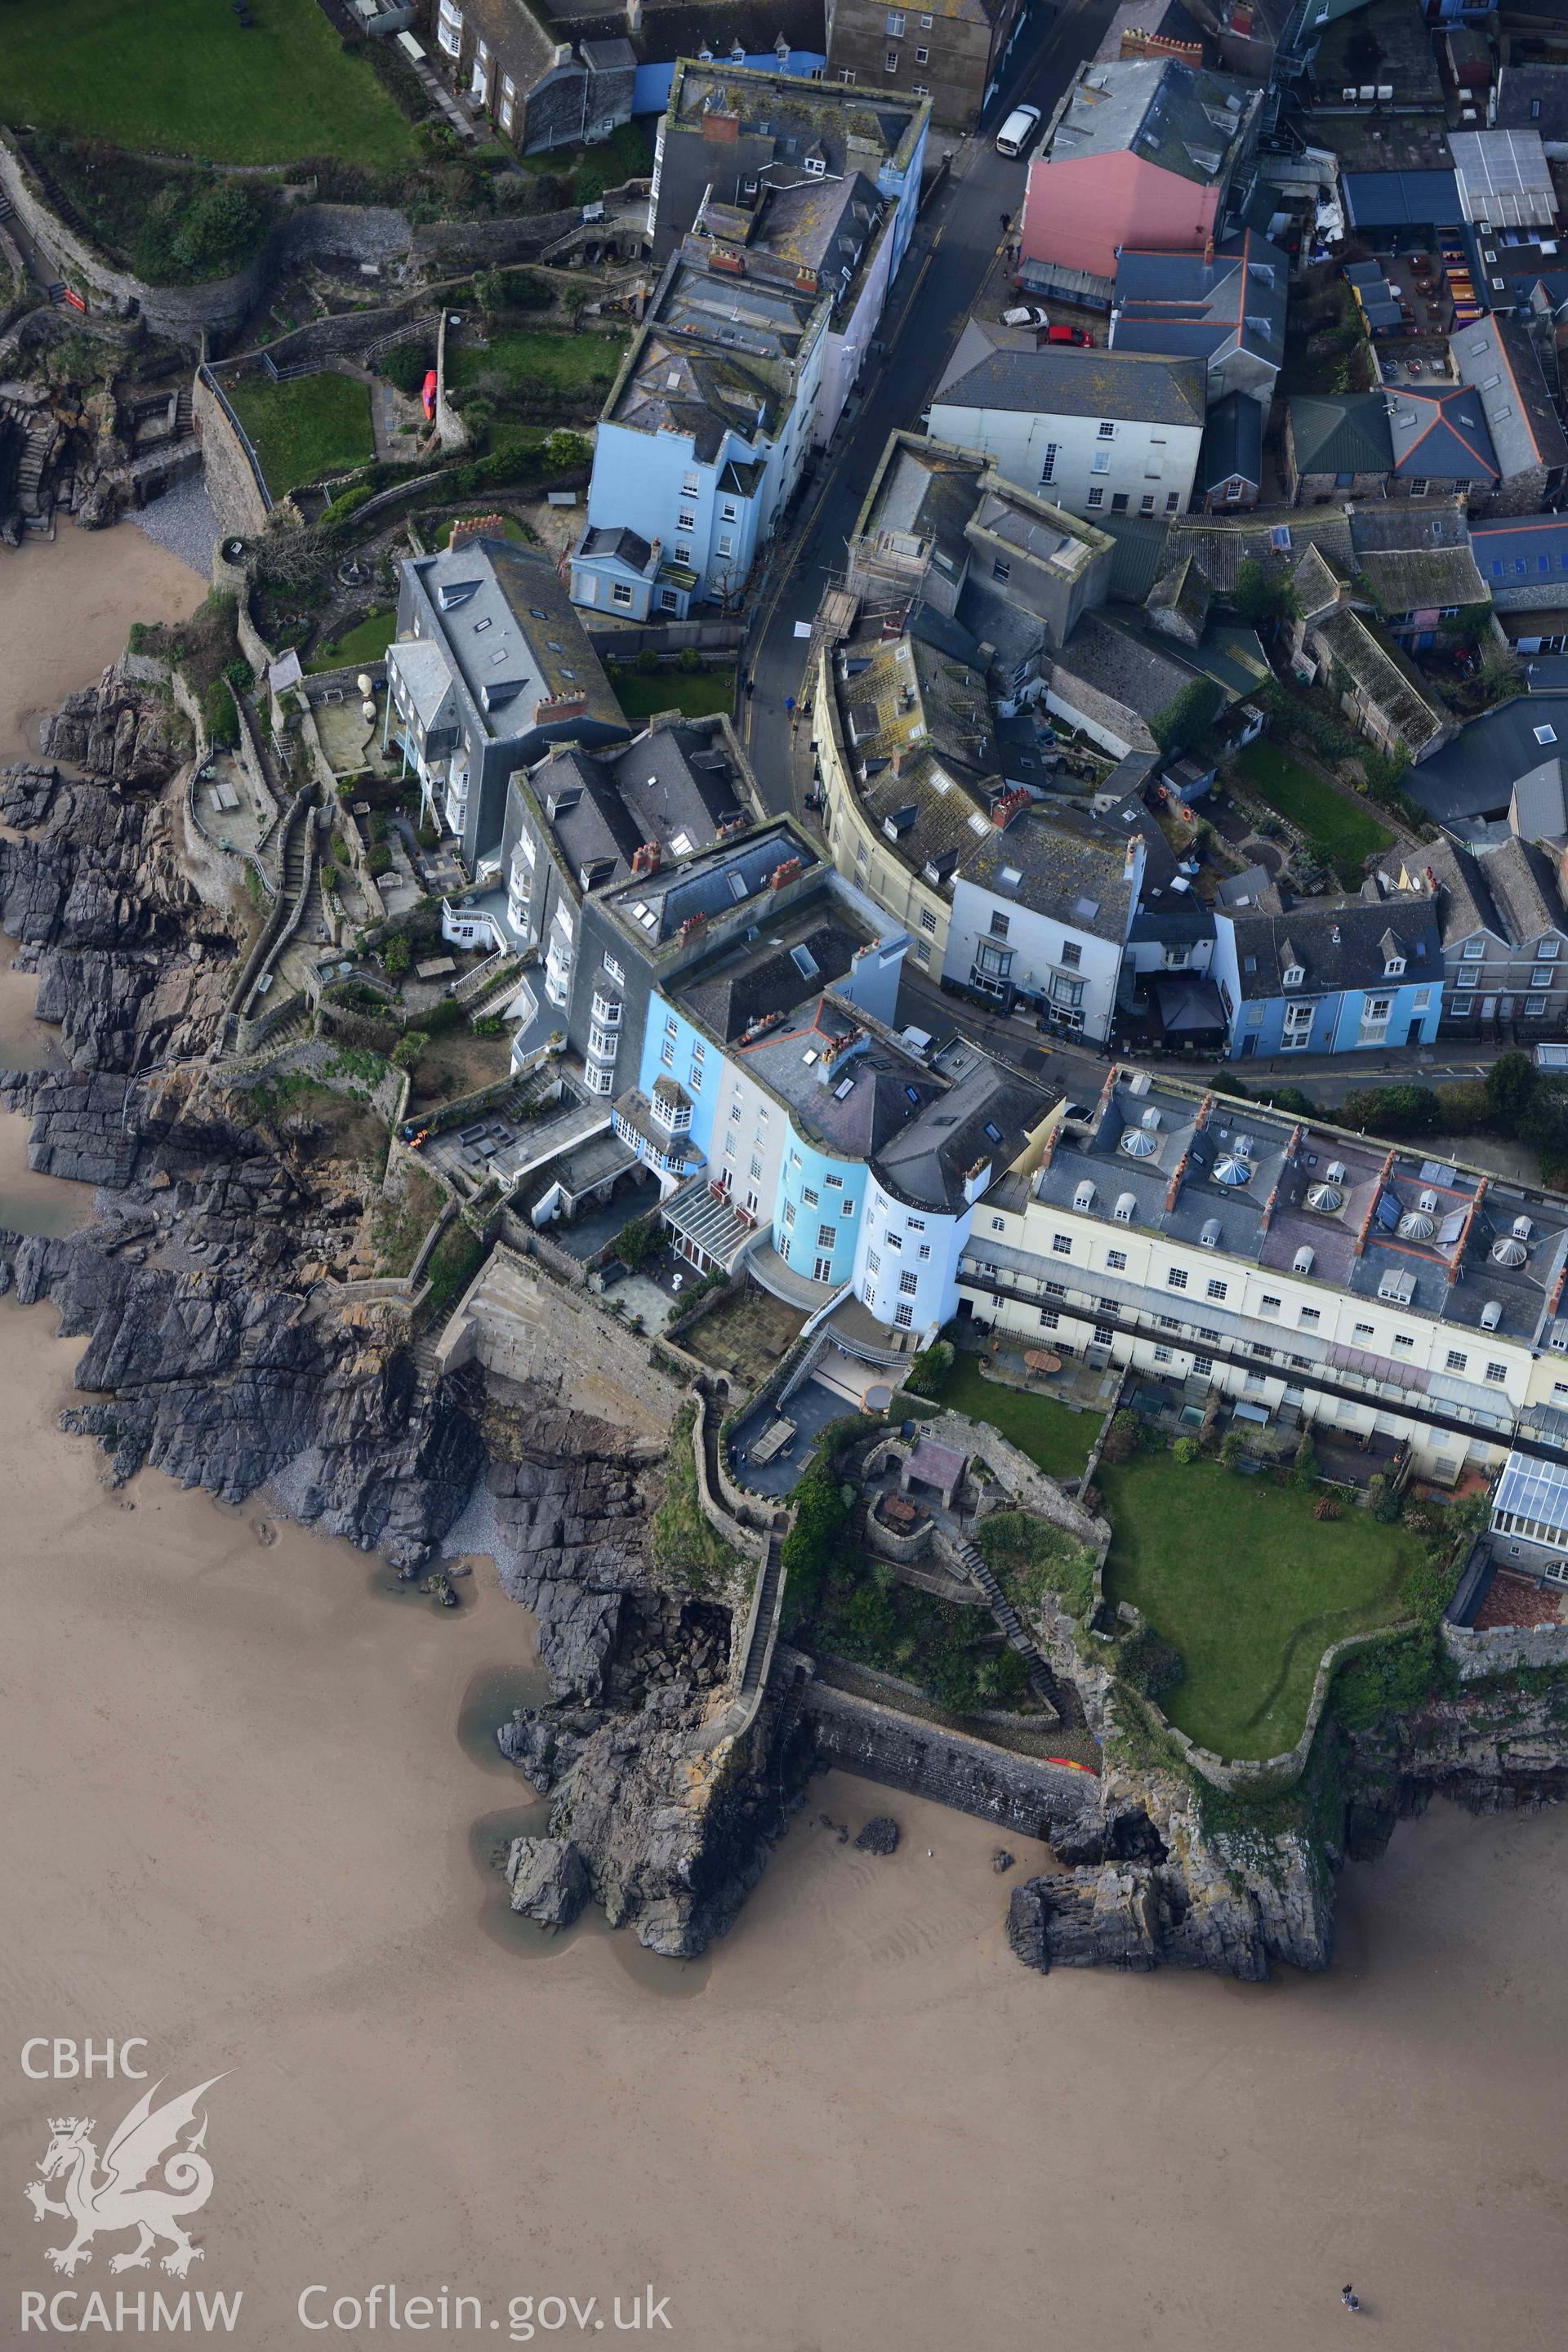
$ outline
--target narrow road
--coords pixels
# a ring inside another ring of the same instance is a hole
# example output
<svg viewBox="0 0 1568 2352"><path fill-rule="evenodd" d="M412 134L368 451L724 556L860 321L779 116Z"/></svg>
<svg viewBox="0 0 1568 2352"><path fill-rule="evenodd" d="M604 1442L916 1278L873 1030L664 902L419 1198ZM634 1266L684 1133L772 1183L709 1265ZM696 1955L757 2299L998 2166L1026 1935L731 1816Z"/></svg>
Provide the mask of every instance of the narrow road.
<svg viewBox="0 0 1568 2352"><path fill-rule="evenodd" d="M917 226L879 329L887 351L879 371L862 379L860 407L816 462L801 528L781 557L778 574L767 582L748 667L755 686L743 715L744 738L769 811L797 809L809 771L809 722L792 730L787 699L802 700L804 643L794 631L814 618L831 572L844 563L846 543L889 435L899 427L916 428L1002 240L1000 215L1021 214L1027 165L996 154L991 131L1011 106L1026 100L1047 118L1080 63L1094 53L1114 12L1113 0L1068 0L1024 51L975 138L956 146L952 177Z"/></svg>

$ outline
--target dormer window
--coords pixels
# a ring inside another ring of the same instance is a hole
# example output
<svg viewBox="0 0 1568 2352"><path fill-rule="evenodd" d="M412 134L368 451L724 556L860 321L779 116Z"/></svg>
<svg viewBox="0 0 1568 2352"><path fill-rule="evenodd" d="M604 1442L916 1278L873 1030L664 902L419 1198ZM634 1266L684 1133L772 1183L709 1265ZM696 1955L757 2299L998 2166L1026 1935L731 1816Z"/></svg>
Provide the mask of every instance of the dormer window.
<svg viewBox="0 0 1568 2352"><path fill-rule="evenodd" d="M1298 964L1291 964L1286 968L1283 973L1283 984L1288 989L1299 988L1303 982L1305 975L1303 968Z"/></svg>
<svg viewBox="0 0 1568 2352"><path fill-rule="evenodd" d="M1402 975L1405 968L1405 958L1396 956L1386 958L1384 968L1385 977L1396 977Z"/></svg>

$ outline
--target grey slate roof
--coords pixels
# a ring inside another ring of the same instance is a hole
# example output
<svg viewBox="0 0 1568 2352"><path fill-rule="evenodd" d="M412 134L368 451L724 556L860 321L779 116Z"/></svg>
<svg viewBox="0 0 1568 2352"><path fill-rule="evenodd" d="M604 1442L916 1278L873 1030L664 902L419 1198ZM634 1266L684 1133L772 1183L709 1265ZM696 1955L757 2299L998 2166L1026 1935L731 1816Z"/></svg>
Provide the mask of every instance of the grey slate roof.
<svg viewBox="0 0 1568 2352"><path fill-rule="evenodd" d="M1258 88L1239 79L1161 57L1089 65L1083 69L1054 131L1048 152L1051 163L1131 151L1163 170L1205 186L1219 177L1258 103Z"/></svg>
<svg viewBox="0 0 1568 2352"><path fill-rule="evenodd" d="M1263 404L1239 391L1225 397L1210 410L1200 453L1196 486L1205 493L1237 477L1256 487L1262 483Z"/></svg>
<svg viewBox="0 0 1568 2352"><path fill-rule="evenodd" d="M984 1161L999 1176L1017 1156L1029 1134L1042 1122L1052 1097L1047 1091L972 1046L970 1062L947 1092L926 1102L882 1146L871 1163L879 1181L908 1205L956 1211L965 1201L965 1178Z"/></svg>
<svg viewBox="0 0 1568 2352"><path fill-rule="evenodd" d="M1297 904L1279 913L1237 910L1225 918L1234 925L1238 985L1244 1002L1331 993L1383 984L1389 954L1405 959L1404 981L1441 980L1441 939L1436 911L1430 899L1328 907ZM1286 990L1282 973L1292 961L1304 971L1305 979L1296 990Z"/></svg>
<svg viewBox="0 0 1568 2352"><path fill-rule="evenodd" d="M1500 471L1478 391L1466 384L1431 390L1401 388L1387 394L1389 430L1394 451L1394 469L1396 476L1484 482L1498 479Z"/></svg>
<svg viewBox="0 0 1568 2352"><path fill-rule="evenodd" d="M1568 747L1568 693L1548 692L1521 696L1469 722L1454 740L1410 772L1404 782L1414 797L1437 824L1470 831L1479 820L1505 818L1516 782L1537 768L1547 756ZM1535 730L1550 728L1552 739L1542 743Z"/></svg>
<svg viewBox="0 0 1568 2352"><path fill-rule="evenodd" d="M1559 65L1508 64L1500 70L1495 99L1495 128L1508 130L1532 129L1545 141L1559 142L1568 139L1568 68Z"/></svg>
<svg viewBox="0 0 1568 2352"><path fill-rule="evenodd" d="M1060 654L1054 658L1053 668L1094 688L1135 712L1146 721L1159 715L1200 673L1168 640L1152 639L1100 610L1084 614Z"/></svg>
<svg viewBox="0 0 1568 2352"><path fill-rule="evenodd" d="M1504 478L1538 467L1558 469L1568 464L1568 444L1534 342L1522 324L1490 314L1453 334L1449 347L1464 382L1477 389Z"/></svg>
<svg viewBox="0 0 1568 2352"><path fill-rule="evenodd" d="M1036 415L1092 417L1202 427L1205 414L1205 373L1202 361L1124 354L1100 348L1033 347L1031 340L971 319L933 399L933 405L1009 410Z"/></svg>
<svg viewBox="0 0 1568 2352"><path fill-rule="evenodd" d="M1199 357L1211 365L1238 347L1276 370L1282 364L1289 257L1254 232L1247 230L1218 246L1212 256L1122 248L1118 259L1112 334L1114 349Z"/></svg>

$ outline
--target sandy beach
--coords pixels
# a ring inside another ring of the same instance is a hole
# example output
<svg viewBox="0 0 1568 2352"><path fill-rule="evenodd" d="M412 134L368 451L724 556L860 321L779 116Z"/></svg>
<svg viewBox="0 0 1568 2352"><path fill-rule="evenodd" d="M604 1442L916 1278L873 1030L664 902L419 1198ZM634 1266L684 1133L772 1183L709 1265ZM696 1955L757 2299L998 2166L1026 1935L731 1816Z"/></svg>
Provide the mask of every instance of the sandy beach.
<svg viewBox="0 0 1568 2352"><path fill-rule="evenodd" d="M132 622L165 623L185 618L204 598L210 582L130 523L90 533L62 520L56 541L32 541L17 551L0 548L0 761L36 752L37 720L68 693L90 683L123 652Z"/></svg>
<svg viewBox="0 0 1568 2352"><path fill-rule="evenodd" d="M530 1627L481 1563L455 1617L377 1592L363 1556L143 1475L123 1496L104 1490L93 1451L54 1428L77 1346L53 1339L50 1310L0 1304L0 1454L5 1483L5 1883L20 1891L0 2000L6 2036L140 2034L172 2089L232 2069L208 2100L217 2188L196 2230L205 2287L245 2290L239 2343L300 2345L300 2289L469 2292L503 2315L512 2295L668 2294L673 2343L695 2352L922 2351L988 2342L1308 2349L1342 2324L1337 2289L1353 2277L1390 2347L1556 2345L1568 2231L1561 2170L1568 1817L1478 1822L1442 1808L1343 1885L1342 1963L1330 1978L1244 1989L1205 1979L1026 1975L1006 1951L988 1827L838 1777L818 1783L735 1932L703 1962L679 1969L590 1925L553 1945L500 1913L474 1853L534 1815L528 1789L458 1731L476 1675L530 1686ZM47 2115L84 2099L7 2074L4 2177L19 2185L44 2149ZM890 1801L906 1840L890 1862L855 1854L816 1816L858 1824ZM26 2215L9 2231L9 2299L53 2281ZM116 2119L127 2095L99 2084L90 2111Z"/></svg>

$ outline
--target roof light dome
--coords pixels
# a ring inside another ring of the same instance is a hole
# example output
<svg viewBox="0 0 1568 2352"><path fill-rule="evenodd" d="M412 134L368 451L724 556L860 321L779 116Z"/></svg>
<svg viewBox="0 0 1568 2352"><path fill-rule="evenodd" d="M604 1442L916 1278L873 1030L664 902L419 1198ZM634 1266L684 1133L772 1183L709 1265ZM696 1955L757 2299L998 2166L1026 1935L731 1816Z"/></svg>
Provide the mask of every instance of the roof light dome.
<svg viewBox="0 0 1568 2352"><path fill-rule="evenodd" d="M1433 1217L1423 1211L1418 1210L1407 1213L1399 1219L1397 1229L1399 1235L1406 1240L1421 1243L1429 1242L1436 1233L1436 1223Z"/></svg>
<svg viewBox="0 0 1568 2352"><path fill-rule="evenodd" d="M1250 1183L1256 1171L1250 1161L1233 1153L1227 1153L1217 1159L1213 1171L1215 1181L1229 1188L1239 1188Z"/></svg>
<svg viewBox="0 0 1568 2352"><path fill-rule="evenodd" d="M1327 1215L1336 1213L1343 1205L1343 1192L1333 1184L1324 1182L1310 1186L1306 1195L1306 1206L1321 1214Z"/></svg>
<svg viewBox="0 0 1568 2352"><path fill-rule="evenodd" d="M1507 1267L1517 1267L1526 1263L1528 1252L1523 1242L1512 1236L1502 1236L1494 1243L1490 1254L1493 1262Z"/></svg>
<svg viewBox="0 0 1568 2352"><path fill-rule="evenodd" d="M1121 1147L1126 1155L1138 1159L1154 1156L1156 1145L1153 1136L1141 1128L1131 1128L1123 1131L1121 1139Z"/></svg>

